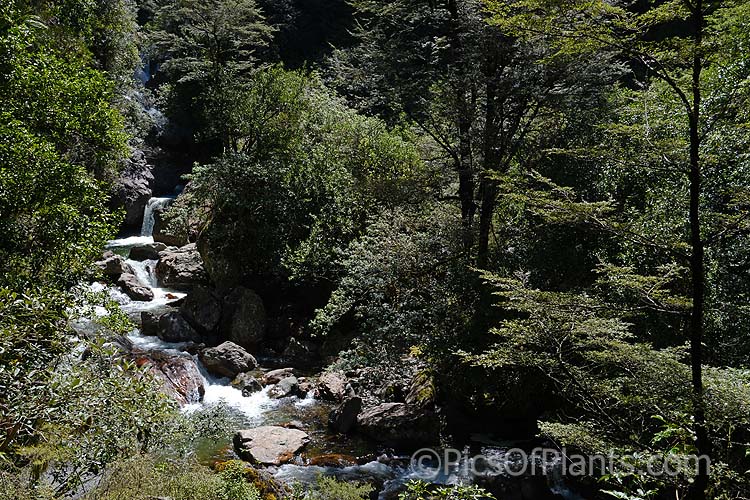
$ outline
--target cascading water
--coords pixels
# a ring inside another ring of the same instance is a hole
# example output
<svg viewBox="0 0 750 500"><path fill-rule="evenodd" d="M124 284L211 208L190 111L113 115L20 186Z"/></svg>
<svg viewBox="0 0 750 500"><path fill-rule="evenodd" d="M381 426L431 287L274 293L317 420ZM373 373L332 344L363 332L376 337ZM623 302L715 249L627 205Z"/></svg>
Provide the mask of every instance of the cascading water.
<svg viewBox="0 0 750 500"><path fill-rule="evenodd" d="M151 197L149 200L144 210L144 214L141 232L141 237L152 236L155 222L154 214L155 210L165 207L174 199L170 197Z"/></svg>
<svg viewBox="0 0 750 500"><path fill-rule="evenodd" d="M282 425L292 420L302 420L309 427L308 432L317 439L326 434L327 408L324 404L311 398L301 399L293 397L282 400L271 399L268 387L246 398L227 378L218 378L208 373L196 355L193 355L203 380L205 391L202 401L183 407L183 411L189 412L216 405L223 405L231 409L239 416L243 426L252 427L262 425ZM381 485L378 499L393 498L407 481L421 478L424 471L411 469L406 461L374 460L363 464L344 467L329 467L294 464L287 464L278 468L274 475L278 481L289 484L298 483L312 485L320 474L330 475L342 480L372 481ZM151 311L156 313L170 308L170 303L185 296L183 293L161 287L155 274L156 260L139 261L127 259L139 280L152 288L154 299L148 302L133 301L115 287L108 288L110 295L121 304L121 308L137 321L142 311ZM141 236L111 240L106 247L126 256L130 247L153 242L154 211L167 205L173 198L150 198L145 208ZM153 336L145 336L137 329L127 336L134 348L147 352L157 352L177 356L183 356L188 343L170 343ZM351 446L357 446L349 442L332 444L329 440L315 444L319 454L340 453L358 455ZM458 466L455 471L432 478L433 482L444 484L458 484L471 482L472 478L461 472ZM568 500L583 500L566 488L564 478L552 476L552 491ZM97 283L92 286L100 290L105 286Z"/></svg>

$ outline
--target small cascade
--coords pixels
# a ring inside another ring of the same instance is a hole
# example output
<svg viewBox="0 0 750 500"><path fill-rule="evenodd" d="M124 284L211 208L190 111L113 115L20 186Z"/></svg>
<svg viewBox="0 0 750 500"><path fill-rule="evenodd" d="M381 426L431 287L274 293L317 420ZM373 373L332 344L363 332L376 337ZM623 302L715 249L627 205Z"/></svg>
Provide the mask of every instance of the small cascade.
<svg viewBox="0 0 750 500"><path fill-rule="evenodd" d="M141 237L147 237L152 236L155 221L154 216L155 209L156 210L167 206L173 199L172 197L151 197L149 200L144 210L144 216L141 231Z"/></svg>

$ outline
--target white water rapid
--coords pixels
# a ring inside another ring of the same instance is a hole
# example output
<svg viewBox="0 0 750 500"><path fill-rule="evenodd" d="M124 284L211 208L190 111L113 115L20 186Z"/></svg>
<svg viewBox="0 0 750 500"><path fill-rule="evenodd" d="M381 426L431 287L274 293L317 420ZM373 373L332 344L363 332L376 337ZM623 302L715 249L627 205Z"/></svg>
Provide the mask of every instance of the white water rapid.
<svg viewBox="0 0 750 500"><path fill-rule="evenodd" d="M202 402L184 405L183 412L193 412L217 405L225 405L238 413L244 425L250 427L261 425L277 425L294 420L300 420L314 439L319 439L326 434L326 423L327 407L310 397L303 399L293 397L280 400L271 398L268 387L245 398L239 389L232 386L229 379L212 377L194 354L202 378L205 390ZM140 235L110 241L106 248L123 256L141 282L151 287L155 298L151 301L133 301L116 287L96 283L91 286L96 291L107 290L110 295L135 322L139 323L141 312L152 312L157 315L168 310L171 303L184 297L185 293L161 286L155 272L157 260L138 261L127 258L131 247L153 243L154 211L170 202L172 198L151 198L144 211L144 219ZM285 483L314 484L320 474L330 475L342 480L354 480L371 481L380 485L379 499L393 498L407 480L424 478L425 469L414 470L410 467L408 458L394 461L385 456L382 460L372 460L363 464L344 467L327 467L304 465L300 462L283 465L276 470L274 478ZM134 329L128 336L134 347L147 352L157 351L182 356L189 343L168 343L154 336L144 336L139 329ZM443 484L470 484L473 479L457 467L431 478L432 482ZM324 443L315 449L319 453L340 453L342 449L353 455L358 454L346 442L333 445L323 437ZM552 491L569 500L583 500L566 488L562 478L553 476L550 484ZM340 436L335 436L329 439L337 440L346 439Z"/></svg>

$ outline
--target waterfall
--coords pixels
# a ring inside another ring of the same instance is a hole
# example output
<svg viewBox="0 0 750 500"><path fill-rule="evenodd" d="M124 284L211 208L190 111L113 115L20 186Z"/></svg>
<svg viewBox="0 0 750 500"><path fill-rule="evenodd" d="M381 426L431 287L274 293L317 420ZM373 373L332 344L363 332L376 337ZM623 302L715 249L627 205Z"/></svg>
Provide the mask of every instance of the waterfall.
<svg viewBox="0 0 750 500"><path fill-rule="evenodd" d="M144 210L143 224L141 230L141 236L152 236L154 225L154 211L160 208L166 207L174 199L170 197L154 197L150 198Z"/></svg>

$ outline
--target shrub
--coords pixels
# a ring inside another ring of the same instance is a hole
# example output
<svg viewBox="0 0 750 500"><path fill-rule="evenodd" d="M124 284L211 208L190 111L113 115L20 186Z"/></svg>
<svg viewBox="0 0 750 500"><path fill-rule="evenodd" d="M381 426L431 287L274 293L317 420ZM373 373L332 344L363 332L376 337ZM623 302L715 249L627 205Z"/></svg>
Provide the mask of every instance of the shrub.
<svg viewBox="0 0 750 500"><path fill-rule="evenodd" d="M374 488L370 485L365 483L340 481L331 476L325 476L321 474L317 479L315 486L305 493L296 492L295 497L296 500L367 500Z"/></svg>
<svg viewBox="0 0 750 500"><path fill-rule="evenodd" d="M494 500L494 496L477 486L471 485L441 486L426 483L422 481L410 481L406 486L406 491L398 496L400 500Z"/></svg>
<svg viewBox="0 0 750 500"><path fill-rule="evenodd" d="M335 278L337 253L362 231L368 217L379 208L424 196L424 166L410 136L402 131L389 129L379 120L360 116L327 91L314 76L272 68L258 73L237 111L236 137L230 150L211 164L196 167L192 176L191 193L196 211L210 207L209 223L198 242L210 273L215 280L237 281L245 277L285 275L304 281L324 282Z"/></svg>

